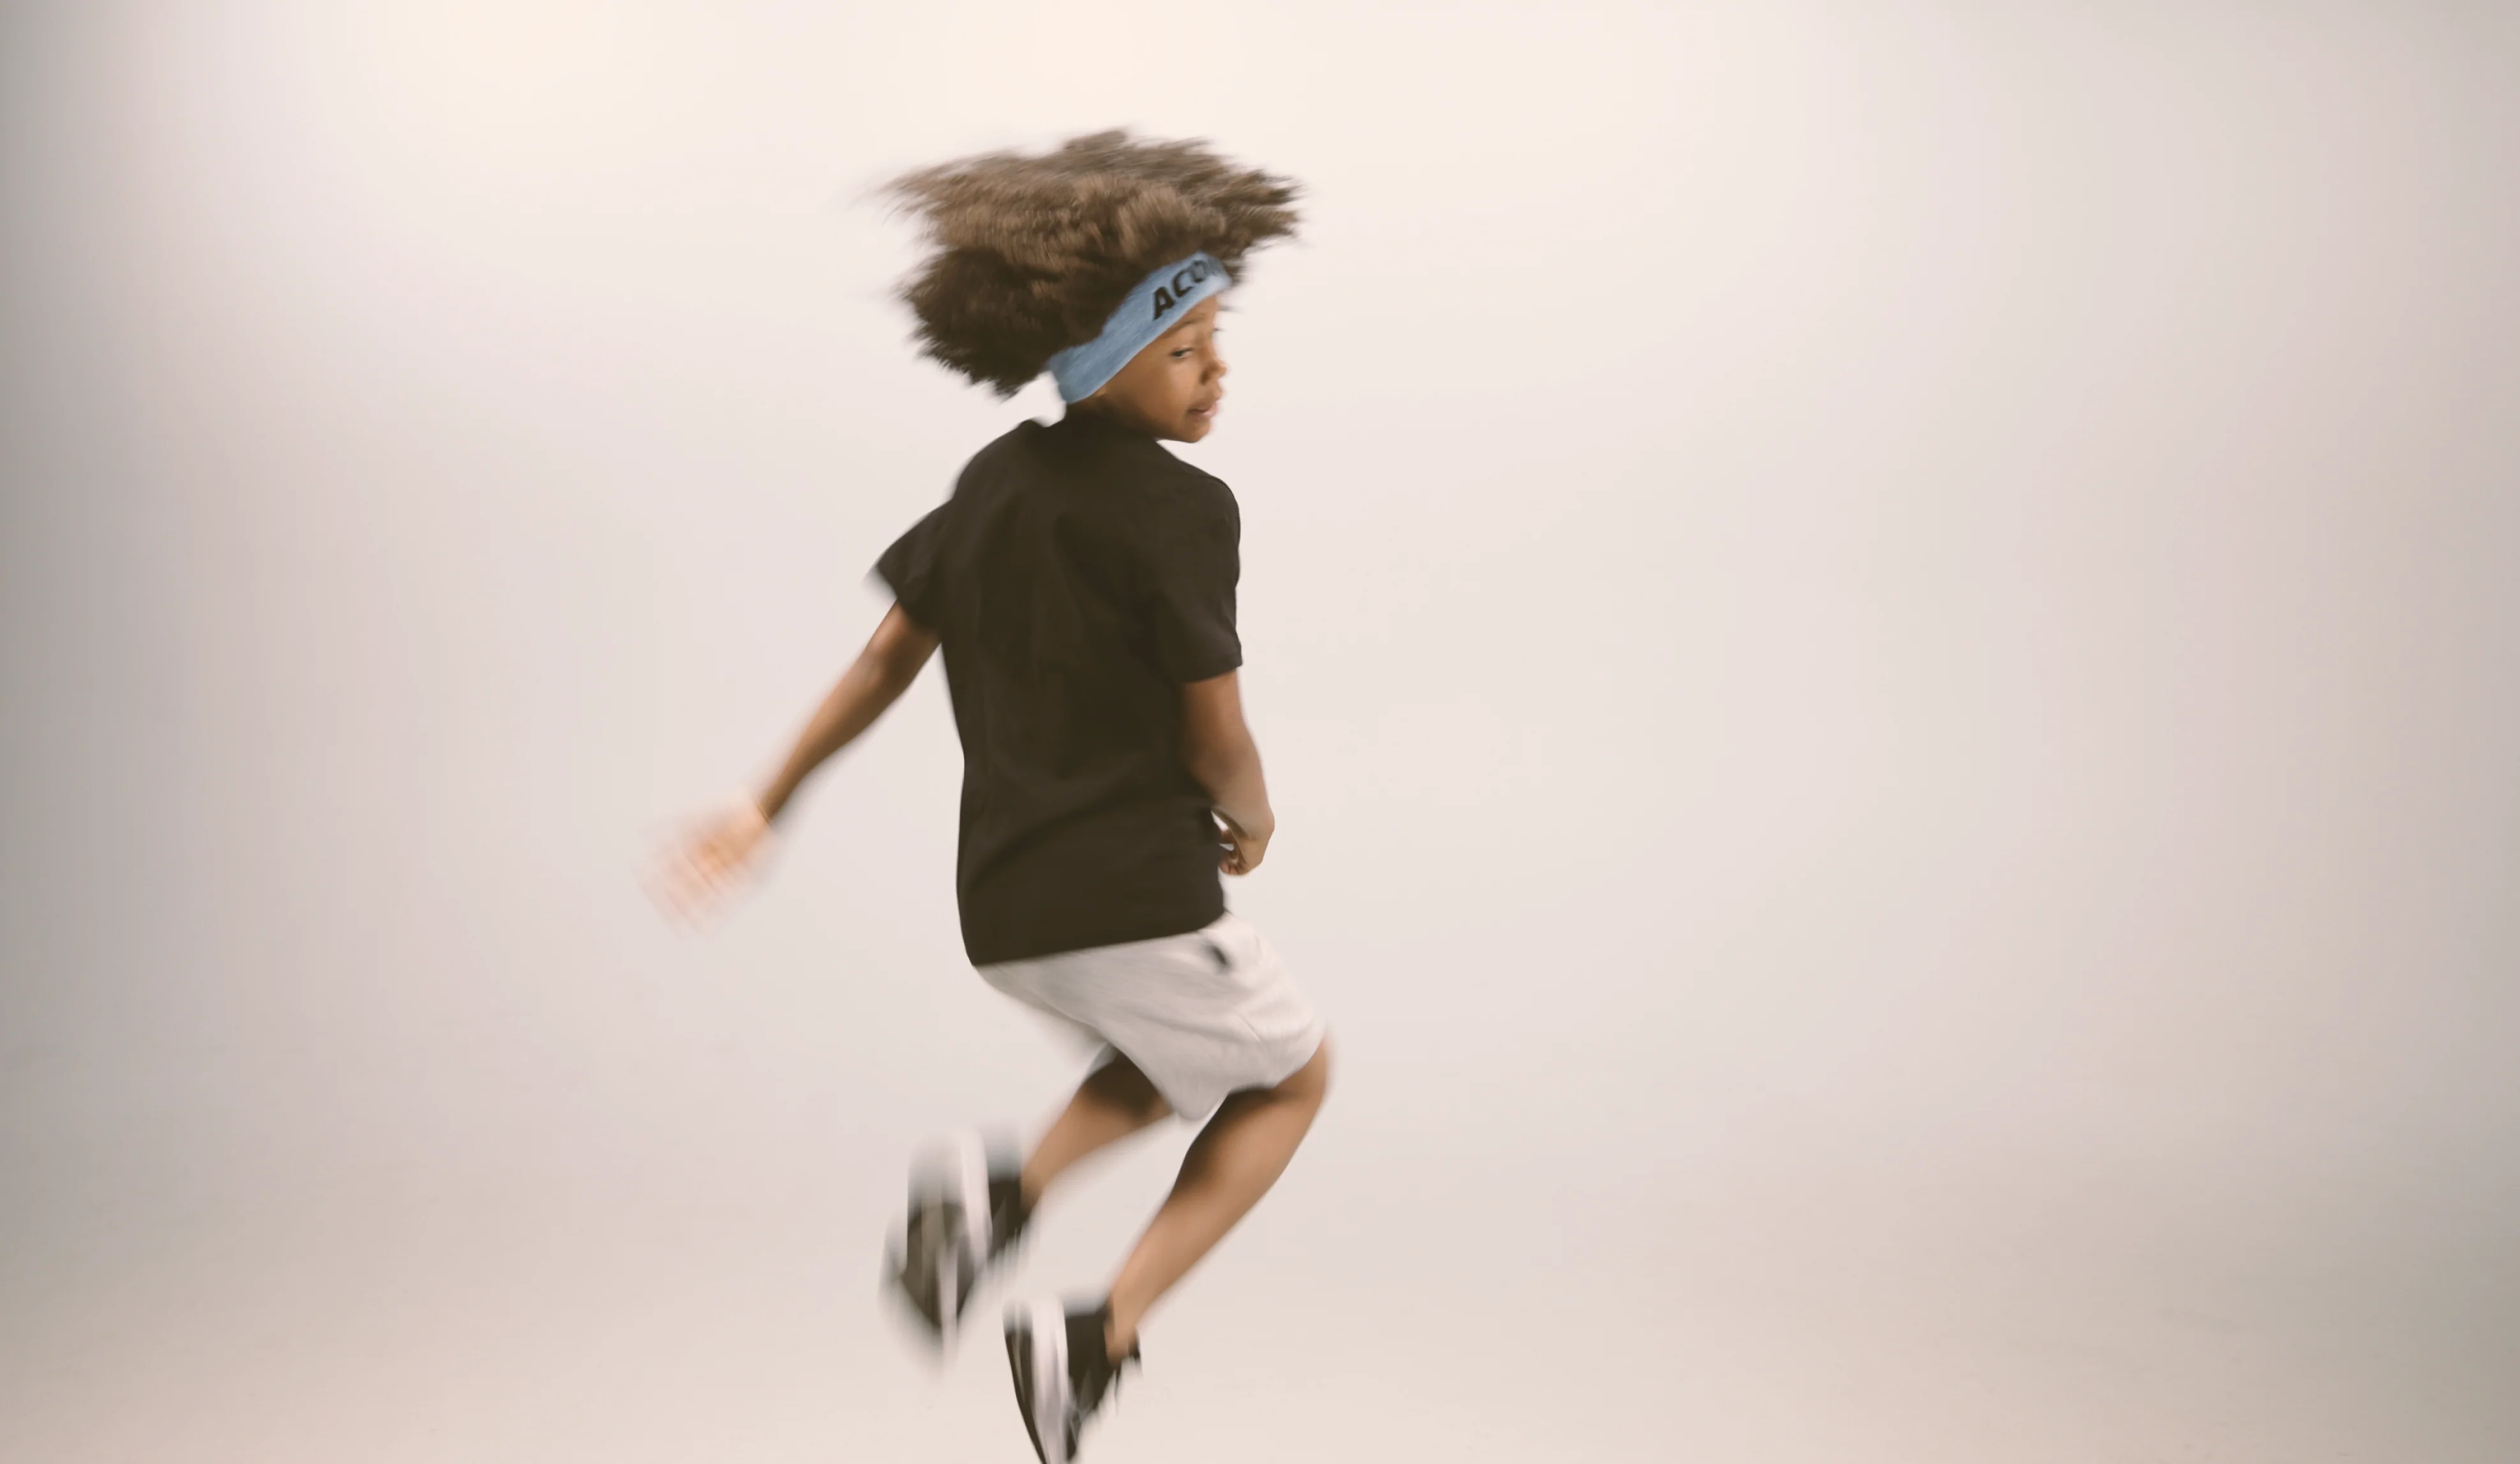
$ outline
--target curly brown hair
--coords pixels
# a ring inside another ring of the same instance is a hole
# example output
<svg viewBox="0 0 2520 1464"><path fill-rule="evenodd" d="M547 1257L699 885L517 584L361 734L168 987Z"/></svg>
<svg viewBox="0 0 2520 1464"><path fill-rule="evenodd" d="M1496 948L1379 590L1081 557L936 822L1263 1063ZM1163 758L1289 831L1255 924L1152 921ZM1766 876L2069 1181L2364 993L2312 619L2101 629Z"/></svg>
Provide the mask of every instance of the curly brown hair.
<svg viewBox="0 0 2520 1464"><path fill-rule="evenodd" d="M1148 272L1193 252L1205 251L1239 279L1247 252L1294 234L1300 186L1288 178L1225 160L1202 140L1134 140L1124 127L1074 137L1044 156L992 152L919 168L878 188L896 212L918 215L932 252L894 292L915 313L922 351L1005 399L1041 374L1056 352L1095 338L1127 295Z"/></svg>

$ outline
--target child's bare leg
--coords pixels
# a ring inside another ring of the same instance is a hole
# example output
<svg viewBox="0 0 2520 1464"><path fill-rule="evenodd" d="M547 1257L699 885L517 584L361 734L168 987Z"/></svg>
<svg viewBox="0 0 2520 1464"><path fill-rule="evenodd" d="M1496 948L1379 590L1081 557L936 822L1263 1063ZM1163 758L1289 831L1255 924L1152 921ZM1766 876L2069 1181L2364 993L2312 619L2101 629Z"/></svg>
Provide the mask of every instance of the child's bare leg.
<svg viewBox="0 0 2520 1464"><path fill-rule="evenodd" d="M1170 1107L1137 1066L1122 1056L1092 1073L1079 1086L1065 1110L1038 1141L1023 1166L1020 1182L1025 1206L1035 1205L1051 1183L1074 1164L1097 1151L1140 1131L1169 1116Z"/></svg>
<svg viewBox="0 0 2520 1464"><path fill-rule="evenodd" d="M1329 1053L1327 1040L1304 1067L1273 1088L1238 1091L1224 1102L1190 1147L1175 1186L1123 1265L1112 1287L1107 1340L1112 1357L1125 1354L1135 1344L1139 1323L1148 1308L1209 1252L1281 1176L1312 1123L1327 1092Z"/></svg>

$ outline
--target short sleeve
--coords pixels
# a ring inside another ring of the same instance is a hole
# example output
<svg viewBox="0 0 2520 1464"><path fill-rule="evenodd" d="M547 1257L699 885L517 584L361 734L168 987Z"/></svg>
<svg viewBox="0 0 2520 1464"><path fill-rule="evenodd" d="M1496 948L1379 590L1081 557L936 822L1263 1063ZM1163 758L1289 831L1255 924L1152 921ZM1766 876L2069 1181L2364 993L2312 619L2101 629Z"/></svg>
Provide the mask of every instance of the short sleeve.
<svg viewBox="0 0 2520 1464"><path fill-rule="evenodd" d="M1152 621L1152 642L1159 668L1171 679L1183 684L1224 675L1241 665L1242 654L1236 623L1239 527L1238 511L1230 489L1210 479L1166 487L1161 509L1148 516L1141 573L1147 611Z"/></svg>
<svg viewBox="0 0 2520 1464"><path fill-rule="evenodd" d="M916 523L878 557L874 573L889 587L902 610L924 629L939 629L937 572L938 546L947 505L941 505Z"/></svg>

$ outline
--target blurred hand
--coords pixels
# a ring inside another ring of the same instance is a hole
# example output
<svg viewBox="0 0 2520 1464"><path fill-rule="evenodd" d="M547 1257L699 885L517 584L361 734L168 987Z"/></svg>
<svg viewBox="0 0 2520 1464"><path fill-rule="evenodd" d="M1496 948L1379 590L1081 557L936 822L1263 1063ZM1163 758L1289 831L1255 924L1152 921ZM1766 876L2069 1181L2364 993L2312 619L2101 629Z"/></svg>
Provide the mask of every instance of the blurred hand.
<svg viewBox="0 0 2520 1464"><path fill-rule="evenodd" d="M644 881L651 895L668 915L695 926L723 908L732 895L759 872L777 839L755 801L746 795L698 821L659 853Z"/></svg>
<svg viewBox="0 0 2520 1464"><path fill-rule="evenodd" d="M1246 875L1261 865L1274 831L1255 835L1220 811L1216 813L1223 855L1220 864L1221 871L1230 875Z"/></svg>

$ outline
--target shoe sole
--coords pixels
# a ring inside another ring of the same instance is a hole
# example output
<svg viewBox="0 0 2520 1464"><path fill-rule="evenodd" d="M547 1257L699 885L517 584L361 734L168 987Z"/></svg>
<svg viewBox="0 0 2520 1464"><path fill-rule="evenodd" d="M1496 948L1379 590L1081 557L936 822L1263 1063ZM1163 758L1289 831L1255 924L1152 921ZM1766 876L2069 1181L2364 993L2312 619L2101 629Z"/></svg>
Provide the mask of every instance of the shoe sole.
<svg viewBox="0 0 2520 1464"><path fill-rule="evenodd" d="M1064 1304L1055 1299L1041 1299L1010 1308L1006 1325L1007 1347L1018 1406L1040 1464L1070 1464L1065 1423L1069 1403ZM1051 1432L1045 1440L1045 1423Z"/></svg>

